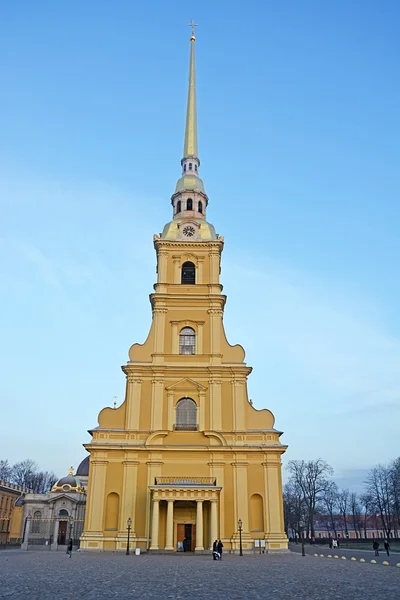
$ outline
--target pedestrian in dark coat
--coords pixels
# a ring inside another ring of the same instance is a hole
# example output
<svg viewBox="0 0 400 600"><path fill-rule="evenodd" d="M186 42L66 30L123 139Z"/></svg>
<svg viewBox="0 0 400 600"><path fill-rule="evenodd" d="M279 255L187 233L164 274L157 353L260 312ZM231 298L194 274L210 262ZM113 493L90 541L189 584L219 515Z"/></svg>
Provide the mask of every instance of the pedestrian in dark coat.
<svg viewBox="0 0 400 600"><path fill-rule="evenodd" d="M389 555L390 557L389 550L390 552L390 547L389 542L387 539L384 543L384 547L388 557Z"/></svg>
<svg viewBox="0 0 400 600"><path fill-rule="evenodd" d="M220 560L222 560L222 553L223 545L221 540L219 540L217 546L217 550L220 555Z"/></svg>
<svg viewBox="0 0 400 600"><path fill-rule="evenodd" d="M375 552L375 556L379 556L379 548L380 544L379 543L377 540L374 540L373 544L373 548Z"/></svg>
<svg viewBox="0 0 400 600"><path fill-rule="evenodd" d="M70 559L72 556L73 543L72 539L70 539L67 547L67 554L69 554Z"/></svg>

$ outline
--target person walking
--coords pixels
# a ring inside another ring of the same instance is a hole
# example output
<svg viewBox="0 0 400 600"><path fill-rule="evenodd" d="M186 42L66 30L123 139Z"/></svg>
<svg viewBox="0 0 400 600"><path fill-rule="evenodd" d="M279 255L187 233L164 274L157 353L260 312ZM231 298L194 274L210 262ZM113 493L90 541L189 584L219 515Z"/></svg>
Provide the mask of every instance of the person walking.
<svg viewBox="0 0 400 600"><path fill-rule="evenodd" d="M217 550L219 554L220 555L219 560L222 560L222 554L223 544L221 540L219 540L217 544Z"/></svg>
<svg viewBox="0 0 400 600"><path fill-rule="evenodd" d="M379 556L379 548L380 544L379 543L377 540L374 540L373 544L373 548L375 552L375 556Z"/></svg>
<svg viewBox="0 0 400 600"><path fill-rule="evenodd" d="M71 559L72 555L73 543L72 539L70 539L67 547L67 553Z"/></svg>
<svg viewBox="0 0 400 600"><path fill-rule="evenodd" d="M213 543L213 560L217 560L219 559L218 548L218 540L215 540Z"/></svg>
<svg viewBox="0 0 400 600"><path fill-rule="evenodd" d="M390 549L390 545L388 540L385 540L384 544L384 548L387 554L387 556L390 556L390 552L389 554Z"/></svg>

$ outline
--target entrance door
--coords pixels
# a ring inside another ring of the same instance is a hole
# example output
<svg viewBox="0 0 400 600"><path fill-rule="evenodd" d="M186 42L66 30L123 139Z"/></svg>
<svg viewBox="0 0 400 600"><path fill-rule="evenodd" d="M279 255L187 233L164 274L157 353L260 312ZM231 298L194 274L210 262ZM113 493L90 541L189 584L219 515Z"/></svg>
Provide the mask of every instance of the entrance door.
<svg viewBox="0 0 400 600"><path fill-rule="evenodd" d="M67 521L60 521L59 524L58 545L65 545L66 543L67 529Z"/></svg>
<svg viewBox="0 0 400 600"><path fill-rule="evenodd" d="M177 524L177 541L183 543L184 551L190 552L195 550L196 540L196 525L192 524Z"/></svg>

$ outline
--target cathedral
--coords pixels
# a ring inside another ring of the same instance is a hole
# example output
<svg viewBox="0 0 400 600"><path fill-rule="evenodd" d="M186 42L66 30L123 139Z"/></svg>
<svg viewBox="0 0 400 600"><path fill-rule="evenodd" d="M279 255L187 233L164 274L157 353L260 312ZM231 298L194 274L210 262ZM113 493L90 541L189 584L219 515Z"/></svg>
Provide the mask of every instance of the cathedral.
<svg viewBox="0 0 400 600"><path fill-rule="evenodd" d="M124 403L117 408L104 408L99 414L97 427L91 430L92 441L85 447L91 455L84 529L81 539L81 548L87 550L122 550L127 548L128 534L131 548L154 552L173 552L185 546L185 550L199 553L210 550L214 540L221 538L225 552L250 552L257 548L266 552L287 550L287 540L284 530L281 473L281 456L287 448L280 443L281 432L274 427L274 416L268 409L256 410L248 399L247 378L252 369L245 363L245 352L240 345L230 345L226 337L223 320L226 299L220 279L224 239L207 219L208 199L200 173L197 133L195 64L195 34L192 26L186 122L181 174L171 198L172 219L154 239L157 262L157 281L150 297L152 316L150 331L144 344L133 344L129 351L129 360L122 369L126 376L126 393Z"/></svg>

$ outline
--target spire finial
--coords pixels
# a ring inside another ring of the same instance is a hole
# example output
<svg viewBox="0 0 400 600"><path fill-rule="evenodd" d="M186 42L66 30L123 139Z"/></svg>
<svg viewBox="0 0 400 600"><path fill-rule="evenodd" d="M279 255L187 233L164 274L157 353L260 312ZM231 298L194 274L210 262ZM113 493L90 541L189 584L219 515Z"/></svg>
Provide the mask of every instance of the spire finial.
<svg viewBox="0 0 400 600"><path fill-rule="evenodd" d="M69 468L69 476L73 476L73 470L74 470L72 466Z"/></svg>
<svg viewBox="0 0 400 600"><path fill-rule="evenodd" d="M183 157L185 158L191 156L198 157L197 130L196 92L195 69L195 60L194 43L196 39L194 33L194 28L199 25L196 25L193 20L188 24L192 29L192 33L190 38L191 46L190 56L189 79L188 99L187 104L186 122Z"/></svg>
<svg viewBox="0 0 400 600"><path fill-rule="evenodd" d="M194 28L199 25L194 23L193 18L190 23L187 25L191 27L192 31L190 40L193 41L195 41L195 30Z"/></svg>

